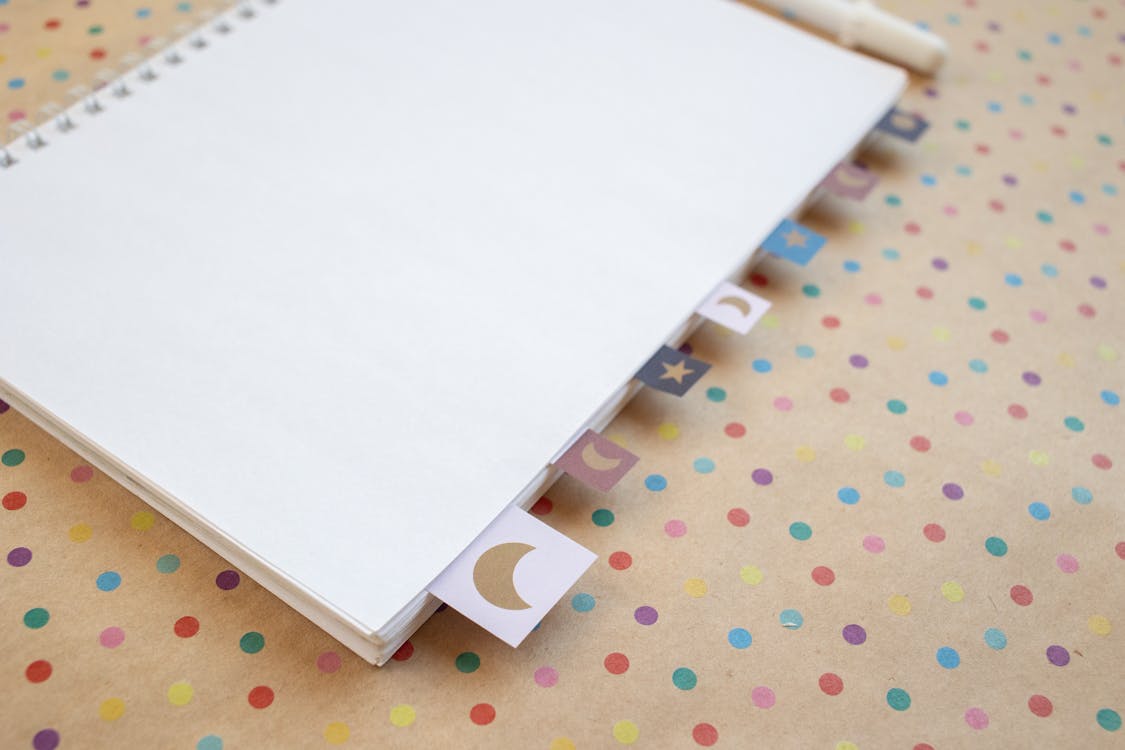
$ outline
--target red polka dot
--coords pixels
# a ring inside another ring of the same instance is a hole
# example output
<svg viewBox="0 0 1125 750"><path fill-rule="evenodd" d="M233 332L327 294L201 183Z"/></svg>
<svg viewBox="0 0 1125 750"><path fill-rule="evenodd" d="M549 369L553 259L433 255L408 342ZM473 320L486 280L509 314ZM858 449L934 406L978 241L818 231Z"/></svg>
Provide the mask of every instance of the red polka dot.
<svg viewBox="0 0 1125 750"><path fill-rule="evenodd" d="M1010 342L1010 337L1008 333L1002 329L994 329L990 334L991 339L997 343L1004 344Z"/></svg>
<svg viewBox="0 0 1125 750"><path fill-rule="evenodd" d="M1012 418L1022 420L1027 418L1028 414L1027 409L1023 406L1019 404L1012 404L1007 409L1008 413Z"/></svg>
<svg viewBox="0 0 1125 750"><path fill-rule="evenodd" d="M976 152L982 155L988 155L990 152L990 147L986 144L977 144L975 147Z"/></svg>
<svg viewBox="0 0 1125 750"><path fill-rule="evenodd" d="M819 688L826 694L832 696L840 694L844 687L842 679L836 674L828 672L821 675L819 679Z"/></svg>
<svg viewBox="0 0 1125 750"><path fill-rule="evenodd" d="M1053 125L1050 129L1051 133L1057 137L1065 137L1067 133L1066 129L1064 127L1057 125Z"/></svg>
<svg viewBox="0 0 1125 750"><path fill-rule="evenodd" d="M929 287L925 286L920 286L916 290L917 297L928 300L933 299L934 293Z"/></svg>
<svg viewBox="0 0 1125 750"><path fill-rule="evenodd" d="M1070 240L1061 240L1059 243L1059 247L1064 251L1070 253L1074 253L1076 250L1076 246L1074 242Z"/></svg>
<svg viewBox="0 0 1125 750"><path fill-rule="evenodd" d="M845 388L834 388L829 393L831 400L840 404L848 402L850 399L850 394Z"/></svg>
<svg viewBox="0 0 1125 750"><path fill-rule="evenodd" d="M1037 716L1042 717L1049 717L1053 711L1053 705L1048 697L1037 694L1031 696L1028 700L1028 707L1031 712Z"/></svg>
<svg viewBox="0 0 1125 750"><path fill-rule="evenodd" d="M990 200L988 204L991 210L997 213L1002 213L1005 209L1005 205L1002 201L995 199Z"/></svg>
<svg viewBox="0 0 1125 750"><path fill-rule="evenodd" d="M71 480L77 483L81 483L89 481L94 476L94 472L93 468L87 465L80 465L71 470L70 476Z"/></svg>
<svg viewBox="0 0 1125 750"><path fill-rule="evenodd" d="M931 448L931 441L927 438L923 436L914 436L909 441L910 445L915 451L922 452L928 452Z"/></svg>
<svg viewBox="0 0 1125 750"><path fill-rule="evenodd" d="M726 435L732 438L742 438L746 433L746 427L742 424L737 422L727 423L724 429Z"/></svg>
<svg viewBox="0 0 1125 750"><path fill-rule="evenodd" d="M553 509L553 503L548 497L542 497L536 501L530 509L533 514L541 516L549 514Z"/></svg>
<svg viewBox="0 0 1125 750"><path fill-rule="evenodd" d="M718 730L712 725L708 723L699 723L692 729L692 736L695 742L700 746L709 747L715 745L719 739Z"/></svg>
<svg viewBox="0 0 1125 750"><path fill-rule="evenodd" d="M53 670L50 662L43 660L36 660L27 666L25 673L27 680L32 683L41 683L47 680L51 675Z"/></svg>
<svg viewBox="0 0 1125 750"><path fill-rule="evenodd" d="M606 656L604 660L605 669L611 674L618 675L625 673L629 669L630 663L628 657L622 653L614 652Z"/></svg>
<svg viewBox="0 0 1125 750"><path fill-rule="evenodd" d="M933 746L927 743L919 743L914 746L913 750L934 750Z"/></svg>
<svg viewBox="0 0 1125 750"><path fill-rule="evenodd" d="M923 531L924 536L930 541L936 543L944 541L946 537L946 532L941 525L934 523L929 523L924 526Z"/></svg>
<svg viewBox="0 0 1125 750"><path fill-rule="evenodd" d="M101 60L105 58L107 53L103 48L96 48L91 50L89 54L90 58L96 60Z"/></svg>
<svg viewBox="0 0 1125 750"><path fill-rule="evenodd" d="M1041 85L1045 86L1049 86L1051 83L1051 77L1044 74L1040 74L1036 76L1037 82Z"/></svg>
<svg viewBox="0 0 1125 750"><path fill-rule="evenodd" d="M491 704L485 703L480 703L473 706L470 711L470 718L473 723L480 726L488 725L495 719L496 713L495 709Z"/></svg>
<svg viewBox="0 0 1125 750"><path fill-rule="evenodd" d="M1023 606L1027 606L1031 604L1033 600L1033 595L1030 589L1022 585L1016 585L1010 588L1010 598L1018 605Z"/></svg>
<svg viewBox="0 0 1125 750"><path fill-rule="evenodd" d="M840 328L841 323L840 318L830 315L822 318L822 324L825 328L832 329Z"/></svg>
<svg viewBox="0 0 1125 750"><path fill-rule="evenodd" d="M406 661L410 659L414 652L415 648L411 641L407 639L393 655L392 659L396 661Z"/></svg>
<svg viewBox="0 0 1125 750"><path fill-rule="evenodd" d="M733 508L727 512L727 519L733 526L740 527L746 527L750 521L750 515L748 511L743 508Z"/></svg>
<svg viewBox="0 0 1125 750"><path fill-rule="evenodd" d="M916 222L910 221L905 224L903 228L906 233L914 235L919 234L921 230L920 225Z"/></svg>
<svg viewBox="0 0 1125 750"><path fill-rule="evenodd" d="M274 700L274 691L267 686L262 685L254 688L248 693L248 701L251 706L258 709L264 709L271 705Z"/></svg>
<svg viewBox="0 0 1125 750"><path fill-rule="evenodd" d="M1095 317L1096 313L1096 309L1091 305L1084 303L1079 305L1077 309L1079 314L1087 318L1091 318Z"/></svg>
<svg viewBox="0 0 1125 750"><path fill-rule="evenodd" d="M61 25L61 21L56 18L51 18L44 23L44 27L49 30L54 30L58 29Z"/></svg>
<svg viewBox="0 0 1125 750"><path fill-rule="evenodd" d="M764 287L769 285L769 277L763 274L755 272L750 275L750 281L753 286Z"/></svg>
<svg viewBox="0 0 1125 750"><path fill-rule="evenodd" d="M825 566L817 566L812 570L811 575L813 581L822 586L827 586L832 584L835 579L835 574L831 569Z"/></svg>
<svg viewBox="0 0 1125 750"><path fill-rule="evenodd" d="M1111 459L1103 454L1094 454L1091 458L1093 465L1098 468L1104 470L1108 470L1112 468L1113 464Z"/></svg>
<svg viewBox="0 0 1125 750"><path fill-rule="evenodd" d="M176 635L182 638L188 638L192 637L198 633L200 626L198 619L192 616L185 616L178 619L174 625L174 631Z"/></svg>
<svg viewBox="0 0 1125 750"><path fill-rule="evenodd" d="M21 509L26 505L27 497L25 493L17 491L13 491L4 495L2 501L2 505L6 510L13 511Z"/></svg>
<svg viewBox="0 0 1125 750"><path fill-rule="evenodd" d="M632 558L629 553L622 551L616 551L609 556L609 565L616 570L627 570L632 564Z"/></svg>
<svg viewBox="0 0 1125 750"><path fill-rule="evenodd" d="M334 673L340 669L342 665L342 659L336 652L330 651L326 651L319 654L317 658L316 663L318 670L324 673Z"/></svg>
<svg viewBox="0 0 1125 750"><path fill-rule="evenodd" d="M1125 541L1121 541L1123 542L1118 542L1115 546L1115 552L1119 558L1125 560Z"/></svg>

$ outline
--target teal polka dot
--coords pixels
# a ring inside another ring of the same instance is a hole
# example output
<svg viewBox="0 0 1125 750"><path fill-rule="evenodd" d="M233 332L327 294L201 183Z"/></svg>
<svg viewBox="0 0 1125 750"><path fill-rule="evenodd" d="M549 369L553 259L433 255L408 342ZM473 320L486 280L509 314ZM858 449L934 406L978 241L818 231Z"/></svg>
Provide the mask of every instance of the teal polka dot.
<svg viewBox="0 0 1125 750"><path fill-rule="evenodd" d="M1032 53L1028 50L1022 49L1017 52L1018 58L1022 61L1028 61L1032 60Z"/></svg>
<svg viewBox="0 0 1125 750"><path fill-rule="evenodd" d="M711 387L706 391L706 395L709 400L713 402L721 402L725 401L727 394L724 389L717 387Z"/></svg>
<svg viewBox="0 0 1125 750"><path fill-rule="evenodd" d="M1072 488L1071 492L1072 498L1075 502L1084 505L1090 504L1093 499L1093 494L1088 488L1077 486Z"/></svg>
<svg viewBox="0 0 1125 750"><path fill-rule="evenodd" d="M587 593L579 593L572 598L571 603L573 609L579 612L587 612L592 610L596 606L596 601L594 597Z"/></svg>
<svg viewBox="0 0 1125 750"><path fill-rule="evenodd" d="M54 81L59 82L63 82L67 81L70 77L69 71L62 69L56 69L51 73L51 77Z"/></svg>
<svg viewBox="0 0 1125 750"><path fill-rule="evenodd" d="M1100 145L1109 146L1113 144L1112 138L1107 134L1099 134L1097 137L1097 141Z"/></svg>
<svg viewBox="0 0 1125 750"><path fill-rule="evenodd" d="M899 415L903 414L907 411L907 407L906 403L898 399L892 399L887 402L886 406L891 413Z"/></svg>
<svg viewBox="0 0 1125 750"><path fill-rule="evenodd" d="M821 292L820 288L814 284L807 284L802 286L802 293L807 297L812 298L816 298L820 296Z"/></svg>
<svg viewBox="0 0 1125 750"><path fill-rule="evenodd" d="M177 11L185 13L190 12L192 7L190 2L179 2L176 6Z"/></svg>
<svg viewBox="0 0 1125 750"><path fill-rule="evenodd" d="M254 654L259 652L264 648L265 644L264 636L258 632L251 631L244 634L240 640L240 649L247 654Z"/></svg>
<svg viewBox="0 0 1125 750"><path fill-rule="evenodd" d="M979 297L971 297L968 301L969 306L973 309L978 311L983 310L987 308L987 304L985 300Z"/></svg>
<svg viewBox="0 0 1125 750"><path fill-rule="evenodd" d="M906 480L904 475L900 472L891 469L884 474L884 481L889 487L900 488L904 486Z"/></svg>
<svg viewBox="0 0 1125 750"><path fill-rule="evenodd" d="M928 379L930 383L936 386L942 387L948 384L949 380L947 374L941 371L933 371L928 374Z"/></svg>
<svg viewBox="0 0 1125 750"><path fill-rule="evenodd" d="M756 373L769 373L772 369L772 363L767 359L763 359L759 358L752 361L752 367Z"/></svg>
<svg viewBox="0 0 1125 750"><path fill-rule="evenodd" d="M813 347L806 345L800 345L796 347L796 355L802 359L809 359L815 357L815 351Z"/></svg>
<svg viewBox="0 0 1125 750"><path fill-rule="evenodd" d="M1115 710L1108 708L1101 708L1096 715L1096 720L1099 726L1107 731L1116 732L1122 727L1122 720L1120 714Z"/></svg>
<svg viewBox="0 0 1125 750"><path fill-rule="evenodd" d="M211 734L204 737L199 740L196 746L196 750L223 750L223 741L219 736Z"/></svg>
<svg viewBox="0 0 1125 750"><path fill-rule="evenodd" d="M745 628L732 628L728 634L728 641L731 646L737 649L744 649L749 647L752 642L752 636Z"/></svg>
<svg viewBox="0 0 1125 750"><path fill-rule="evenodd" d="M892 261L896 261L900 259L901 255L900 251L896 249L892 248L886 248L881 251L882 256L887 260Z"/></svg>
<svg viewBox="0 0 1125 750"><path fill-rule="evenodd" d="M1022 105L1027 106L1034 106L1035 102L1035 98L1031 94L1024 93L1019 96L1019 100Z"/></svg>
<svg viewBox="0 0 1125 750"><path fill-rule="evenodd" d="M1008 544L1001 538L993 536L986 539L985 544L986 550L992 555L996 557L1002 557L1008 553Z"/></svg>
<svg viewBox="0 0 1125 750"><path fill-rule="evenodd" d="M1070 430L1076 432L1080 432L1084 431L1085 427L1084 423L1078 418L1073 416L1069 416L1064 419L1065 426Z"/></svg>
<svg viewBox="0 0 1125 750"><path fill-rule="evenodd" d="M984 641L986 645L995 650L1002 650L1007 646L1008 640L1005 633L1001 630L996 628L988 628L984 633Z"/></svg>
<svg viewBox="0 0 1125 750"><path fill-rule="evenodd" d="M959 119L954 122L956 128L962 131L966 131L970 130L971 126L970 121L963 119Z"/></svg>
<svg viewBox="0 0 1125 750"><path fill-rule="evenodd" d="M479 655L473 652L461 652L455 659L455 666L459 672L467 674L473 673L480 667L481 661Z"/></svg>
<svg viewBox="0 0 1125 750"><path fill-rule="evenodd" d="M789 532L792 537L797 540L802 541L808 540L812 534L812 529L806 522L794 522L789 527Z"/></svg>
<svg viewBox="0 0 1125 750"><path fill-rule="evenodd" d="M838 499L845 504L850 505L854 505L858 503L860 499L860 495L859 491L852 487L843 487L838 490L837 495Z"/></svg>
<svg viewBox="0 0 1125 750"><path fill-rule="evenodd" d="M791 630L799 629L804 624L803 616L797 609L784 609L779 616L779 621L783 628Z"/></svg>
<svg viewBox="0 0 1125 750"><path fill-rule="evenodd" d="M884 198L885 202L887 206L896 207L901 206L902 202L901 198L894 194L889 194Z"/></svg>
<svg viewBox="0 0 1125 750"><path fill-rule="evenodd" d="M955 167L955 171L959 176L968 177L972 175L972 168L967 165L958 165Z"/></svg>
<svg viewBox="0 0 1125 750"><path fill-rule="evenodd" d="M1049 278L1056 278L1059 274L1057 267L1050 263L1046 263L1041 266L1041 272Z"/></svg>
<svg viewBox="0 0 1125 750"><path fill-rule="evenodd" d="M26 627L33 629L39 629L45 626L48 622L50 618L49 612L44 608L38 607L30 609L24 614L23 621Z"/></svg>
<svg viewBox="0 0 1125 750"><path fill-rule="evenodd" d="M960 657L958 652L954 649L950 647L940 647L936 653L936 659L939 665L946 669L953 669L959 666L960 662Z"/></svg>
<svg viewBox="0 0 1125 750"><path fill-rule="evenodd" d="M716 466L712 459L705 457L701 457L694 460L693 467L696 472L703 474L707 474L712 472L715 470Z"/></svg>
<svg viewBox="0 0 1125 750"><path fill-rule="evenodd" d="M1041 502L1033 502L1028 507L1028 511L1033 518L1040 521L1044 521L1049 519L1051 514L1049 507L1045 504Z"/></svg>
<svg viewBox="0 0 1125 750"><path fill-rule="evenodd" d="M663 491L667 486L667 479L663 476L659 474L651 474L645 478L644 482L645 486L648 490L656 492Z"/></svg>
<svg viewBox="0 0 1125 750"><path fill-rule="evenodd" d="M0 457L0 461L4 466L13 467L20 465L25 460L26 456L25 451L18 449L11 449L4 452Z"/></svg>
<svg viewBox="0 0 1125 750"><path fill-rule="evenodd" d="M100 574L96 580L96 585L99 590L104 591L112 591L119 587L122 581L120 574L114 571L107 571Z"/></svg>
<svg viewBox="0 0 1125 750"><path fill-rule="evenodd" d="M988 372L988 365L984 360L978 359L972 359L969 363L970 370L976 373L981 374Z"/></svg>
<svg viewBox="0 0 1125 750"><path fill-rule="evenodd" d="M911 706L911 699L908 693L904 690L900 688L892 688L887 692L886 697L887 704L893 709L897 711L905 711Z"/></svg>
<svg viewBox="0 0 1125 750"><path fill-rule="evenodd" d="M1108 183L1102 185L1101 189L1104 194L1108 196L1113 197L1118 194L1118 189L1115 185Z"/></svg>
<svg viewBox="0 0 1125 750"><path fill-rule="evenodd" d="M697 677L693 670L682 666L674 671L672 677L673 685L677 688L685 691L694 689L697 684Z"/></svg>
<svg viewBox="0 0 1125 750"><path fill-rule="evenodd" d="M173 554L167 554L162 556L157 560L156 565L158 572L165 574L169 574L175 572L179 569L181 563L179 557Z"/></svg>
<svg viewBox="0 0 1125 750"><path fill-rule="evenodd" d="M1041 210L1036 213L1036 217L1040 222L1045 224L1049 224L1053 223L1053 215L1045 210Z"/></svg>
<svg viewBox="0 0 1125 750"><path fill-rule="evenodd" d="M615 517L614 513L607 509L598 509L593 512L592 516L592 520L594 524L600 527L607 527L614 523Z"/></svg>
<svg viewBox="0 0 1125 750"><path fill-rule="evenodd" d="M852 260L848 260L843 263L843 268L846 272L851 273L858 273L861 269L861 265L858 261Z"/></svg>

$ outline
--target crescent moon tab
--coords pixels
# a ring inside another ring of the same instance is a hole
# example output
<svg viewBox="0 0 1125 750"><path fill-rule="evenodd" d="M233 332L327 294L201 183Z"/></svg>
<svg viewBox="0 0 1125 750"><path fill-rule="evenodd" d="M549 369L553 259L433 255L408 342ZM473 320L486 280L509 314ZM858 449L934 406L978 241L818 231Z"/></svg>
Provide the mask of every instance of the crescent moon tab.
<svg viewBox="0 0 1125 750"><path fill-rule="evenodd" d="M603 492L611 490L620 480L638 461L638 457L619 445L591 430L586 430L555 462L555 466L574 478Z"/></svg>
<svg viewBox="0 0 1125 750"><path fill-rule="evenodd" d="M581 457L584 463L590 468L596 471L609 471L618 467L623 459L619 458L614 459L603 456L598 450L595 442L591 441L586 443L581 452Z"/></svg>
<svg viewBox="0 0 1125 750"><path fill-rule="evenodd" d="M522 598L514 586L514 571L516 566L524 556L536 548L531 545L519 542L506 542L489 548L481 554L473 568L473 583L478 593L493 606L508 610L524 610L532 607Z"/></svg>
<svg viewBox="0 0 1125 750"><path fill-rule="evenodd" d="M751 311L751 305L745 298L729 295L723 297L715 303L719 305L729 305L739 310L743 316L748 316Z"/></svg>

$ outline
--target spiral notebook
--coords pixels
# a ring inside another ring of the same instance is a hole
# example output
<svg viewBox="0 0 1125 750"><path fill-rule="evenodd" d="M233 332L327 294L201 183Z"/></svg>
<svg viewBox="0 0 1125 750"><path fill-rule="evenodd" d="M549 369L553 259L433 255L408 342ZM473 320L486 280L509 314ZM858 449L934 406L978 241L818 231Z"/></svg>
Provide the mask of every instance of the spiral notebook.
<svg viewBox="0 0 1125 750"><path fill-rule="evenodd" d="M602 428L639 386L632 377L661 345L678 346L699 319L691 313L720 281L741 279L761 242L860 141L898 98L906 77L896 68L856 55L727 0L507 0L350 3L330 15L351 21L327 27L320 2L287 0L245 6L215 20L8 146L0 174L0 320L0 395L369 661L382 664L439 604L426 587L508 507L528 507L557 475L550 465L580 434Z"/></svg>

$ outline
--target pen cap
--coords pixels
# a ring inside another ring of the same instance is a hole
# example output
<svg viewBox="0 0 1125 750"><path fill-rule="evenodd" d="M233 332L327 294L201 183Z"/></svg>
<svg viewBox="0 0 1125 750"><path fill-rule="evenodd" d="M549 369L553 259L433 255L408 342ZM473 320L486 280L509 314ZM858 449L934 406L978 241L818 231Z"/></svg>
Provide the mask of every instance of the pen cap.
<svg viewBox="0 0 1125 750"><path fill-rule="evenodd" d="M867 0L860 0L852 5L852 14L848 24L841 32L841 41L911 68L924 74L933 74L942 66L948 54L947 45L941 37L882 10Z"/></svg>

